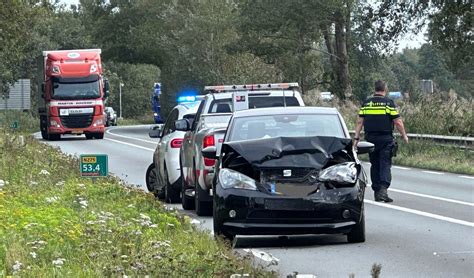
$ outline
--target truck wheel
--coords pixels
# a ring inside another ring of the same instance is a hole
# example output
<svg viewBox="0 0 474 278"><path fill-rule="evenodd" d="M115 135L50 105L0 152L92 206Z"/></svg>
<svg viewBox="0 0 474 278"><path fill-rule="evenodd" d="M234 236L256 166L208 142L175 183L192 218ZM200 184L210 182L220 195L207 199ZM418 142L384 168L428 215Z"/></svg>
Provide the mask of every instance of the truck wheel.
<svg viewBox="0 0 474 278"><path fill-rule="evenodd" d="M46 123L45 117L40 117L40 128L42 137L43 138L41 139L48 140L47 124Z"/></svg>
<svg viewBox="0 0 474 278"><path fill-rule="evenodd" d="M61 136L60 134L48 134L47 136L49 141L56 141L60 140Z"/></svg>
<svg viewBox="0 0 474 278"><path fill-rule="evenodd" d="M104 133L95 133L94 136L95 139L103 139L104 137Z"/></svg>
<svg viewBox="0 0 474 278"><path fill-rule="evenodd" d="M195 182L195 204L196 214L199 216L211 216L212 214L212 202L205 201L201 201L208 193L202 189L197 180Z"/></svg>
<svg viewBox="0 0 474 278"><path fill-rule="evenodd" d="M216 207L214 203L213 223L214 236L217 238L220 238L231 243L232 243L235 238L236 235L225 230L224 226L223 225L223 219L220 218L218 214L215 210Z"/></svg>
<svg viewBox="0 0 474 278"><path fill-rule="evenodd" d="M164 190L165 192L165 201L168 203L174 203L179 202L179 192L174 189L176 184L176 183L180 183L179 178L174 184L170 184L167 170L166 166L165 164L164 172L164 176L163 178L165 182Z"/></svg>
<svg viewBox="0 0 474 278"><path fill-rule="evenodd" d="M181 198L182 206L184 210L192 210L196 207L195 206L194 198L186 195L185 192L185 191L188 187L186 184L182 168L182 165L180 161L180 169L181 175L180 179L181 183Z"/></svg>
<svg viewBox="0 0 474 278"><path fill-rule="evenodd" d="M347 235L347 239L349 243L358 243L365 242L365 218L364 207L362 207L361 214L361 218L360 220L352 229Z"/></svg>

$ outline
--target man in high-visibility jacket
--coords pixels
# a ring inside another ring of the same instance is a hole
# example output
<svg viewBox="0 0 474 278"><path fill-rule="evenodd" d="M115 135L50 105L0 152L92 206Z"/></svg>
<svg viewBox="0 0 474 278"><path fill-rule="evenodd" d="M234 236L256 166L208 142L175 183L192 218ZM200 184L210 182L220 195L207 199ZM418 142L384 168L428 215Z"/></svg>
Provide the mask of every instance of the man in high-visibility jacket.
<svg viewBox="0 0 474 278"><path fill-rule="evenodd" d="M393 127L396 126L404 142L408 144L408 138L401 118L393 101L386 97L387 87L384 81L379 80L375 82L375 94L364 102L359 112L359 116L356 124L354 142L354 146L356 149L362 127L364 127L365 139L375 145L374 151L369 154L371 165L371 174L372 188L374 192L375 201L382 202L392 202L393 200L388 195L387 190L391 183L391 172L392 158L396 145L393 135Z"/></svg>

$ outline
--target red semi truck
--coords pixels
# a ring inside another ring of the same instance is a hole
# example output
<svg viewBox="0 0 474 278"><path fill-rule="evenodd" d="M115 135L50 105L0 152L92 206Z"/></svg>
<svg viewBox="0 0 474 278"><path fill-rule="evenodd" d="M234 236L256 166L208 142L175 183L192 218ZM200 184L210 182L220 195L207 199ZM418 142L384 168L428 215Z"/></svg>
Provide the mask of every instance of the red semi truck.
<svg viewBox="0 0 474 278"><path fill-rule="evenodd" d="M104 102L108 96L109 86L108 81L102 76L101 49L85 49L83 50L65 50L43 51L42 55L39 60L39 74L38 79L40 83L39 103L38 108L39 110L41 133L44 140L59 140L62 134L85 134L87 139L102 139L105 131Z"/></svg>

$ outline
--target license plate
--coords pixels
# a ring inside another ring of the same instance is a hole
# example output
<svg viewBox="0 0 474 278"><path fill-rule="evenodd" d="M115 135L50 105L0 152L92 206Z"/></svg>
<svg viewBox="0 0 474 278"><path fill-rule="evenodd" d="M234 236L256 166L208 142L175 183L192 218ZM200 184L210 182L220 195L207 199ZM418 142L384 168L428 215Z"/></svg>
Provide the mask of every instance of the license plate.
<svg viewBox="0 0 474 278"><path fill-rule="evenodd" d="M93 113L93 108L70 108L69 110L69 114L89 114Z"/></svg>
<svg viewBox="0 0 474 278"><path fill-rule="evenodd" d="M71 133L74 134L81 134L84 132L81 130L72 130Z"/></svg>
<svg viewBox="0 0 474 278"><path fill-rule="evenodd" d="M271 199L266 199L265 202L265 209L272 210L300 210L309 211L314 210L314 205L312 202L305 200L299 200Z"/></svg>

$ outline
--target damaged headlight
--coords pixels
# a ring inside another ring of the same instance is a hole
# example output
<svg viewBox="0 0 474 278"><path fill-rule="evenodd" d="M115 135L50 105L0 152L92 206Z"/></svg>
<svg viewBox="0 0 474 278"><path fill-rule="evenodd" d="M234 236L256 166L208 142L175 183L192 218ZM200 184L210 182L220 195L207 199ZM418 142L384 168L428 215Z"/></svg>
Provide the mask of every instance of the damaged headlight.
<svg viewBox="0 0 474 278"><path fill-rule="evenodd" d="M344 163L336 164L321 171L319 175L319 180L325 182L348 183L355 183L357 179L357 170L354 162L346 162Z"/></svg>
<svg viewBox="0 0 474 278"><path fill-rule="evenodd" d="M243 174L236 171L224 168L219 171L219 182L221 186L225 189L235 188L242 189L253 190L257 190L256 184L255 180Z"/></svg>

